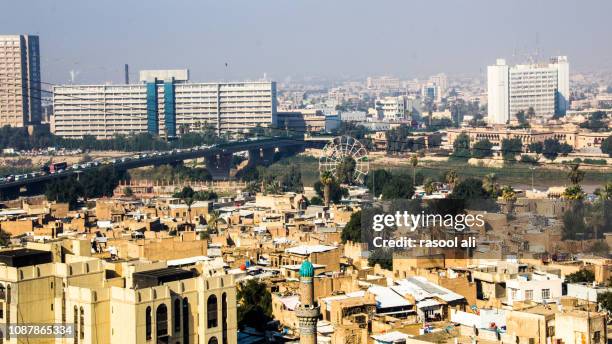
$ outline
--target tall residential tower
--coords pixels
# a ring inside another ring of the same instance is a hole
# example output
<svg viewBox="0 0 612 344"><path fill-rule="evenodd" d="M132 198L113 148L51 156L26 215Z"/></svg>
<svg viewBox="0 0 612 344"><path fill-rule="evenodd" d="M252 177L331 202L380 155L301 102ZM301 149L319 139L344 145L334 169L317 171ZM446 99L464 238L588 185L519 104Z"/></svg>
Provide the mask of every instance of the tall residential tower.
<svg viewBox="0 0 612 344"><path fill-rule="evenodd" d="M537 116L564 115L569 107L569 64L566 56L559 56L551 59L549 63L508 66L504 59L498 59L495 65L489 66L487 70L488 112L488 121L492 124L506 124L518 111L526 111L530 108L533 108Z"/></svg>
<svg viewBox="0 0 612 344"><path fill-rule="evenodd" d="M41 117L41 95L39 37L32 35L0 35L0 127L7 125L15 127L23 127L27 125L40 123Z"/></svg>

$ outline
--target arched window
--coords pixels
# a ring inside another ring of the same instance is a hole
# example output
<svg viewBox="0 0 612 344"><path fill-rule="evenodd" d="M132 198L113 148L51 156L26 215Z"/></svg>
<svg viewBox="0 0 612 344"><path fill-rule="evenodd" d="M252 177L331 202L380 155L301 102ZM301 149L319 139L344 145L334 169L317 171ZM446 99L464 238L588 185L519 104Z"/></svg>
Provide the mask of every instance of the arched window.
<svg viewBox="0 0 612 344"><path fill-rule="evenodd" d="M78 326L78 309L76 305L75 305L73 309L73 320L75 328L74 327L73 331L76 331ZM78 343L78 337L75 333L73 342L76 344Z"/></svg>
<svg viewBox="0 0 612 344"><path fill-rule="evenodd" d="M168 335L168 312L166 304L162 304L157 307L156 314L156 333L158 338L164 336Z"/></svg>
<svg viewBox="0 0 612 344"><path fill-rule="evenodd" d="M80 339L83 340L84 338L84 310L82 306L80 308L80 323L79 330L80 328L79 335Z"/></svg>
<svg viewBox="0 0 612 344"><path fill-rule="evenodd" d="M218 341L216 337L211 337L208 342L208 344L218 344Z"/></svg>
<svg viewBox="0 0 612 344"><path fill-rule="evenodd" d="M145 316L145 320L146 326L145 325L146 336L146 340L150 340L152 337L152 319L151 308L150 306L146 308Z"/></svg>
<svg viewBox="0 0 612 344"><path fill-rule="evenodd" d="M174 332L176 332L180 331L180 327L181 309L181 304L180 299L175 299L174 302L174 308L173 313L174 311L174 317L173 321L174 325Z"/></svg>
<svg viewBox="0 0 612 344"><path fill-rule="evenodd" d="M217 308L217 298L215 295L211 295L208 297L207 304L207 326L208 328L212 328L217 327L218 323Z"/></svg>
<svg viewBox="0 0 612 344"><path fill-rule="evenodd" d="M189 314L190 312L188 298L184 298L182 304L182 321L183 327L182 325L183 331L183 344L189 344L190 340L189 318Z"/></svg>
<svg viewBox="0 0 612 344"><path fill-rule="evenodd" d="M227 327L227 315L228 317L227 310L227 294L224 292L222 295L222 343L224 344L228 344Z"/></svg>

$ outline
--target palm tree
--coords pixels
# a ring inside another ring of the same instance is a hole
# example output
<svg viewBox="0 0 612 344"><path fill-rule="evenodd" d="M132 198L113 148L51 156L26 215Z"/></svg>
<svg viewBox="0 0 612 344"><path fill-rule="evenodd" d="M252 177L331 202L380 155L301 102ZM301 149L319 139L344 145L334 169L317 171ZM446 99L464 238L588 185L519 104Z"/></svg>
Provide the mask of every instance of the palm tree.
<svg viewBox="0 0 612 344"><path fill-rule="evenodd" d="M566 188L562 195L563 198L567 200L578 201L583 200L585 196L585 194L583 191L581 186L577 184L576 184Z"/></svg>
<svg viewBox="0 0 612 344"><path fill-rule="evenodd" d="M436 189L433 181L431 178L427 178L425 181L424 186L424 190L427 195L431 195Z"/></svg>
<svg viewBox="0 0 612 344"><path fill-rule="evenodd" d="M183 199L188 208L188 223L191 223L191 206L193 205L194 201L195 200L191 197L190 197Z"/></svg>
<svg viewBox="0 0 612 344"><path fill-rule="evenodd" d="M226 222L222 217L221 219L220 212L218 211L212 211L209 215L207 222L209 232L217 234L218 232L218 224L221 223L226 223Z"/></svg>
<svg viewBox="0 0 612 344"><path fill-rule="evenodd" d="M451 186L451 190L452 190L458 181L458 179L459 179L456 171L451 169L452 170L447 171L445 175L445 182Z"/></svg>
<svg viewBox="0 0 612 344"><path fill-rule="evenodd" d="M490 174L485 175L483 179L483 188L492 196L496 198L499 193L500 192L498 182L497 184L498 178L495 173L488 173Z"/></svg>
<svg viewBox="0 0 612 344"><path fill-rule="evenodd" d="M410 157L410 164L412 165L413 173L413 186L416 186L416 168L418 164L419 161L417 156L416 154Z"/></svg>
<svg viewBox="0 0 612 344"><path fill-rule="evenodd" d="M584 174L585 174L583 171L579 170L580 166L580 164L573 164L571 167L570 171L568 174L568 178L572 185L577 185L581 183L584 178Z"/></svg>
<svg viewBox="0 0 612 344"><path fill-rule="evenodd" d="M598 188L595 192L595 193L600 201L612 201L612 182L609 182L601 189Z"/></svg>
<svg viewBox="0 0 612 344"><path fill-rule="evenodd" d="M329 206L330 202L331 185L335 182L335 179L333 174L329 171L323 171L325 172L321 173L320 180L324 187L324 200L325 206Z"/></svg>
<svg viewBox="0 0 612 344"><path fill-rule="evenodd" d="M514 209L514 205L517 199L517 196L515 191L511 186L507 185L502 188L500 192L501 192L501 196L506 205L508 214L512 213Z"/></svg>

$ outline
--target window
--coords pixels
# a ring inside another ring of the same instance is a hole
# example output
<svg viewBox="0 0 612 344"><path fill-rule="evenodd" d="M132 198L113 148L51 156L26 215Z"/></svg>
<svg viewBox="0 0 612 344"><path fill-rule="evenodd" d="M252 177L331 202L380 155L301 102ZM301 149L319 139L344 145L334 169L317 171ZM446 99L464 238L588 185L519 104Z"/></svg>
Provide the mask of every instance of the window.
<svg viewBox="0 0 612 344"><path fill-rule="evenodd" d="M543 301L544 300L551 298L550 297L550 289L542 289L541 293Z"/></svg>
<svg viewBox="0 0 612 344"><path fill-rule="evenodd" d="M525 293L525 300L532 300L533 298L533 290L526 290Z"/></svg>
<svg viewBox="0 0 612 344"><path fill-rule="evenodd" d="M217 297L214 295L210 295L207 302L207 327L210 328L217 327L218 323L217 314Z"/></svg>
<svg viewBox="0 0 612 344"><path fill-rule="evenodd" d="M188 298L184 298L183 301L182 309L183 337L183 343L185 344L189 344L190 335L189 326L189 311L190 313L189 307Z"/></svg>
<svg viewBox="0 0 612 344"><path fill-rule="evenodd" d="M175 299L173 308L174 314L174 320L173 318L174 326L174 331L176 332L180 331L180 327L181 309L181 303L179 299Z"/></svg>
<svg viewBox="0 0 612 344"><path fill-rule="evenodd" d="M596 344L600 343L601 337L600 331L595 331L593 335L593 342Z"/></svg>
<svg viewBox="0 0 612 344"><path fill-rule="evenodd" d="M80 315L79 332L79 336L82 341L84 338L84 310L82 306L80 308Z"/></svg>
<svg viewBox="0 0 612 344"><path fill-rule="evenodd" d="M222 295L222 343L224 344L228 344L227 325L227 319L228 315L227 310L227 294L224 292Z"/></svg>
<svg viewBox="0 0 612 344"><path fill-rule="evenodd" d="M73 320L75 328L72 330L76 331L76 327L78 327L78 309L76 305L75 305L73 309ZM73 339L74 344L78 344L78 337L75 333L74 337L74 341Z"/></svg>
<svg viewBox="0 0 612 344"><path fill-rule="evenodd" d="M208 342L208 344L218 344L218 341L216 337L211 337Z"/></svg>
<svg viewBox="0 0 612 344"><path fill-rule="evenodd" d="M156 331L157 337L167 336L168 332L168 313L167 306L164 304L160 304L162 305L159 305L156 311Z"/></svg>
<svg viewBox="0 0 612 344"><path fill-rule="evenodd" d="M146 310L145 316L145 320L146 326L145 325L146 336L146 340L150 340L152 337L152 324L151 307L147 307Z"/></svg>

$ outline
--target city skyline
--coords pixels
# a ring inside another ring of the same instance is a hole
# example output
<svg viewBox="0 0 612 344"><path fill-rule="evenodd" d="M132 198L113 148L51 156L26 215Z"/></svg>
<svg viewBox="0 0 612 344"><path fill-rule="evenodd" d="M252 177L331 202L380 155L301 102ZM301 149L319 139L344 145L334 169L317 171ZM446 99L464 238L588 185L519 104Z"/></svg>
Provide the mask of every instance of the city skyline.
<svg viewBox="0 0 612 344"><path fill-rule="evenodd" d="M500 56L511 63L526 62L532 57L539 61L555 55L569 55L575 71L605 70L612 67L610 49L601 44L612 32L605 24L604 14L612 8L612 4L596 0L597 11L573 1L504 4L490 1L417 3L388 1L373 3L362 1L325 3L321 2L212 3L186 2L169 4L154 1L148 8L114 1L101 3L68 1L60 4L40 1L23 1L7 4L0 21L0 32L7 34L36 34L40 36L42 80L61 84L70 82L72 70L77 83L123 82L123 64L129 64L133 81L139 69L190 68L194 81L257 80L264 76L281 82L290 77L362 78L368 75L393 75L403 78L423 77L440 72L484 76L488 64ZM561 18L579 18L574 25L559 24Z"/></svg>

